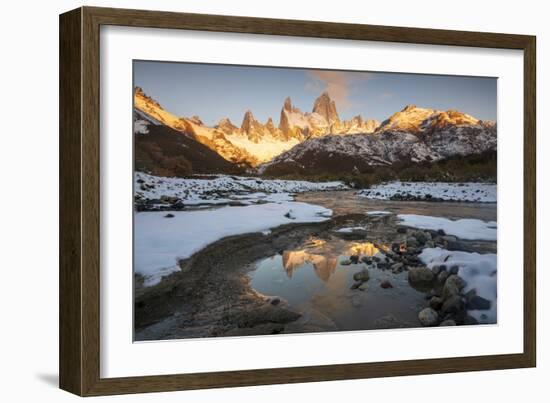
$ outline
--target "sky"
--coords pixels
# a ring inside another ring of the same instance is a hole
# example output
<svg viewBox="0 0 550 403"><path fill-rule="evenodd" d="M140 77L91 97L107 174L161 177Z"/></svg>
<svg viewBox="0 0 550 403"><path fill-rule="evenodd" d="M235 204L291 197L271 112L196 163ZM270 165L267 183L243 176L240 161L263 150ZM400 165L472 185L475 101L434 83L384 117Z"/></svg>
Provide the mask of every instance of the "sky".
<svg viewBox="0 0 550 403"><path fill-rule="evenodd" d="M483 120L497 120L497 78L372 72L300 69L279 67L265 67L145 61L134 61L134 85L142 88L145 93L160 103L164 109L178 116L189 117L197 114L206 125L213 126L222 118L227 117L239 127L245 112L250 109L258 121L265 122L270 116L278 126L280 112L286 97L290 97L293 105L305 112L311 112L315 99L326 90L335 101L340 119L346 120L360 114L366 119L375 119L382 121L409 104L441 110L455 109Z"/></svg>

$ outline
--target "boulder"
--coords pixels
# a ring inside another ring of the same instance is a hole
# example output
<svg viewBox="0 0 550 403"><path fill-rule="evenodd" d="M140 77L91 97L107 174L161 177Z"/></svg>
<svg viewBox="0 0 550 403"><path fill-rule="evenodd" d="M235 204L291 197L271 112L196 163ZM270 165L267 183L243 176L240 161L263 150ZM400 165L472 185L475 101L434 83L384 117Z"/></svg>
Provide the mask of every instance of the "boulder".
<svg viewBox="0 0 550 403"><path fill-rule="evenodd" d="M459 295L454 295L444 300L441 310L444 314L456 314L460 313L465 310L465 305L463 300L462 299Z"/></svg>
<svg viewBox="0 0 550 403"><path fill-rule="evenodd" d="M435 310L440 310L444 302L442 298L436 296L432 296L429 302L430 307Z"/></svg>
<svg viewBox="0 0 550 403"><path fill-rule="evenodd" d="M393 272L398 272L403 271L404 264L400 262L399 262L392 265L391 268Z"/></svg>
<svg viewBox="0 0 550 403"><path fill-rule="evenodd" d="M407 247L408 248L417 248L419 245L419 243L415 237L411 236L406 239Z"/></svg>
<svg viewBox="0 0 550 403"><path fill-rule="evenodd" d="M390 281L386 280L384 280L380 285L380 287L384 289L393 288L393 286Z"/></svg>
<svg viewBox="0 0 550 403"><path fill-rule="evenodd" d="M364 269L358 272L353 275L353 279L358 282L365 282L369 280L370 276L369 271L366 269Z"/></svg>
<svg viewBox="0 0 550 403"><path fill-rule="evenodd" d="M437 325L439 318L437 312L431 308L426 308L419 312L418 317L418 318L420 322L423 326L433 326Z"/></svg>
<svg viewBox="0 0 550 403"><path fill-rule="evenodd" d="M371 265L372 264L372 260L371 258L367 256L363 256L361 259L362 262L368 265Z"/></svg>
<svg viewBox="0 0 550 403"><path fill-rule="evenodd" d="M457 325L455 321L451 319L447 319L447 320L442 321L439 326L455 326Z"/></svg>
<svg viewBox="0 0 550 403"><path fill-rule="evenodd" d="M465 283L463 279L456 275L450 275L446 280L442 292L442 296L445 300L455 295L458 295L465 285Z"/></svg>
<svg viewBox="0 0 550 403"><path fill-rule="evenodd" d="M428 240L428 236L422 231L416 231L414 234L414 236L419 243L421 244L425 244ZM430 237L431 239L431 236Z"/></svg>
<svg viewBox="0 0 550 403"><path fill-rule="evenodd" d="M445 271L440 271L438 275L437 276L437 283L441 285L445 284L445 283L447 279L450 275L449 272Z"/></svg>
<svg viewBox="0 0 550 403"><path fill-rule="evenodd" d="M435 277L434 273L426 267L413 267L415 268L410 268L408 276L409 283L412 285L424 285L422 286L430 285L433 281Z"/></svg>

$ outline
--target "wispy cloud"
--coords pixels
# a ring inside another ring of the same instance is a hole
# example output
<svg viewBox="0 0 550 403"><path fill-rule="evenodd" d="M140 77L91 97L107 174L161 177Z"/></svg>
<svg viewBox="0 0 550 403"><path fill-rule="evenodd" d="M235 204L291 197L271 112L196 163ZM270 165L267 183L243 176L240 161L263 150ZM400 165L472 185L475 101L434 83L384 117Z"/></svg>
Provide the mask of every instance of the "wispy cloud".
<svg viewBox="0 0 550 403"><path fill-rule="evenodd" d="M353 82L361 80L366 80L370 78L369 73L362 73L318 70L313 70L308 72L308 80L306 83L306 89L317 93L327 91L331 97L336 103L339 108L346 109L352 105L352 101L350 100L351 86Z"/></svg>

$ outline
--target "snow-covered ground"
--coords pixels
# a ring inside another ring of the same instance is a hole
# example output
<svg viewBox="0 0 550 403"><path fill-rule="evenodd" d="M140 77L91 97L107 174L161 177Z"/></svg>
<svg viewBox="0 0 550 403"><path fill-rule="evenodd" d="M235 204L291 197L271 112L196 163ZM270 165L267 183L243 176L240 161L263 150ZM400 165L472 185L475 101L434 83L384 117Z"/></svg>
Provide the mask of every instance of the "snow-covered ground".
<svg viewBox="0 0 550 403"><path fill-rule="evenodd" d="M135 197L142 200L160 199L162 196L178 198L184 205L221 204L226 204L232 202L238 202L242 204L251 204L261 202L280 202L293 200L291 194L309 191L342 190L348 189L344 183L339 181L325 182L315 182L291 180L272 180L249 177L222 175L210 175L197 178L170 178L150 175L136 171L135 178Z"/></svg>
<svg viewBox="0 0 550 403"><path fill-rule="evenodd" d="M419 257L429 268L438 265L444 264L448 267L456 265L460 268L458 273L466 282L465 293L475 288L476 294L492 302L490 310L470 310L469 313L482 323L484 322L495 323L497 318L497 255L492 253L486 254L472 253L460 251L449 251L444 249L438 248L427 248L423 250ZM485 320L481 315L486 315Z"/></svg>
<svg viewBox="0 0 550 403"><path fill-rule="evenodd" d="M441 217L437 217L411 214L399 214L397 217L401 220L403 225L423 229L436 231L441 229L448 235L453 235L460 239L469 240L480 240L497 241L497 223L493 221L486 222L478 219L463 219L453 220Z"/></svg>
<svg viewBox="0 0 550 403"><path fill-rule="evenodd" d="M358 195L365 198L386 200L409 197L420 199L436 199L452 201L495 203L497 200L497 185L488 183L456 183L434 182L402 182L396 181L373 186L373 187L359 191Z"/></svg>
<svg viewBox="0 0 550 403"><path fill-rule="evenodd" d="M260 204L241 207L227 206L207 211L201 210L173 212L174 217L167 218L165 212L145 212L135 213L134 228L135 271L145 277L145 286L150 286L158 283L162 277L179 270L178 261L188 257L210 244L224 237L246 233L261 232L268 235L270 228L289 223L320 222L330 219L332 211L323 207L299 202L285 202Z"/></svg>

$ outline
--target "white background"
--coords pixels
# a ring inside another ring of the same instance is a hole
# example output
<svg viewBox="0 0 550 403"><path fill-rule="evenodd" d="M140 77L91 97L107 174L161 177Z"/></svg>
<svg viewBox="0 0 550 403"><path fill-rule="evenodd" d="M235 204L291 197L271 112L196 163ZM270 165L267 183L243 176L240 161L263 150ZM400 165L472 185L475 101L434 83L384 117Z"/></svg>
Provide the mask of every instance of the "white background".
<svg viewBox="0 0 550 403"><path fill-rule="evenodd" d="M74 397L57 389L57 321L58 139L58 78L58 14L82 4L75 1L39 2L19 1L5 4L3 9L1 83L2 138L0 231L2 238L2 287L0 291L2 320L0 351L2 386L0 393L2 400L11 402L24 401L58 402L77 401ZM546 71L550 71L550 29L545 19L544 1L508 2L486 2L462 0L451 6L437 1L415 2L405 1L366 3L349 0L335 2L283 1L146 1L93 1L89 5L160 9L182 11L394 25L536 34L538 38L538 137L539 207L550 202L550 188L542 186L550 164L543 156L550 152L550 141L544 134L550 132L550 126L542 112L550 108ZM550 365L548 346L550 319L545 308L550 305L548 275L543 270L550 262L542 252L549 238L543 231L548 222L548 210L539 209L538 242L538 321L539 325L538 368L532 369L304 384L101 398L101 401L182 401L274 402L313 399L319 402L345 398L352 400L414 401L439 400L461 403L464 399L506 401L528 400L532 402L547 401L548 393L543 381L547 381Z"/></svg>
<svg viewBox="0 0 550 403"><path fill-rule="evenodd" d="M523 157L516 151L522 148L523 114L523 53L519 51L401 44L360 43L353 41L271 37L255 35L205 33L122 27L106 27L102 30L101 110L102 178L101 231L101 377L114 377L333 364L514 353L523 351L523 327L522 282L522 253L523 201ZM132 344L132 207L132 101L128 90L132 88L132 58L137 59L272 65L303 67L344 68L357 70L394 71L406 68L407 72L469 75L498 77L499 184L498 189L498 249L499 285L498 325L454 328L404 329L399 331L335 332L318 335L280 335L271 337L203 339ZM377 348L357 348L366 344Z"/></svg>

